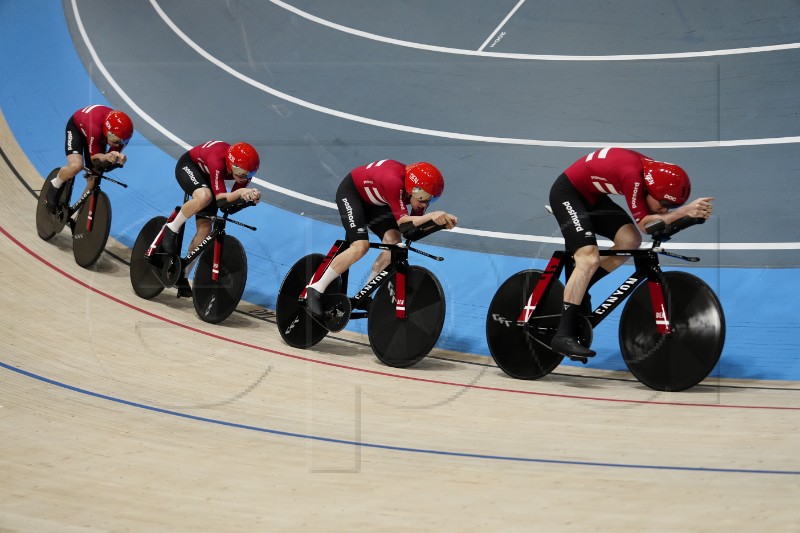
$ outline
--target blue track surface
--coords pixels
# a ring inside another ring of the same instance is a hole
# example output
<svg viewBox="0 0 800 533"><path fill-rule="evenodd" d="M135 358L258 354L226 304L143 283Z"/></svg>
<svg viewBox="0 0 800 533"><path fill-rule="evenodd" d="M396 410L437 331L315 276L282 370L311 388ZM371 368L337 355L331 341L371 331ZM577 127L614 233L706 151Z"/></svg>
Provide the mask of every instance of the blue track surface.
<svg viewBox="0 0 800 533"><path fill-rule="evenodd" d="M0 29L4 42L4 52L0 61L0 105L15 136L42 176L63 162L63 128L71 112L90 103L108 103L85 69L72 43L59 2L41 1L0 3ZM800 269L693 268L690 272L704 279L718 293L726 313L727 339L721 362L713 374L719 377L800 380L800 343L796 337L800 327L800 308L797 279ZM427 245L419 246L446 259L442 264L416 256L411 260L433 271L441 281L446 293L448 313L439 348L488 355L484 334L485 313L495 289L510 275L525 268L543 268L544 260L474 252ZM247 248L250 271L245 300L273 309L278 288L290 265L306 253L324 253L343 232L335 219L331 225L263 203L236 216L241 220L259 227L259 232L231 229ZM138 133L127 149L131 163L116 175L130 186L125 190L110 184L105 189L111 198L114 213L112 235L130 247L142 225L151 217L168 214L182 195L173 177L174 159ZM624 369L616 338L619 310L596 331L594 347L600 355L591 363L596 368ZM613 290L629 270L623 268L595 288L596 295ZM355 267L351 278L357 285L366 275L372 256ZM354 322L354 329L364 332L366 323Z"/></svg>

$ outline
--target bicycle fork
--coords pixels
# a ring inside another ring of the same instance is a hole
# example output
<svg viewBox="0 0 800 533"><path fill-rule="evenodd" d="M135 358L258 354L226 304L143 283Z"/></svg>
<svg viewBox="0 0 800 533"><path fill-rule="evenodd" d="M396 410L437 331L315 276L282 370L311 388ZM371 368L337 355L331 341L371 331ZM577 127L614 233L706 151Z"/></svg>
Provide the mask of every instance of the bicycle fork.
<svg viewBox="0 0 800 533"><path fill-rule="evenodd" d="M219 282L220 266L225 232L221 231L216 236L214 241L213 259L211 273L211 278L213 282Z"/></svg>

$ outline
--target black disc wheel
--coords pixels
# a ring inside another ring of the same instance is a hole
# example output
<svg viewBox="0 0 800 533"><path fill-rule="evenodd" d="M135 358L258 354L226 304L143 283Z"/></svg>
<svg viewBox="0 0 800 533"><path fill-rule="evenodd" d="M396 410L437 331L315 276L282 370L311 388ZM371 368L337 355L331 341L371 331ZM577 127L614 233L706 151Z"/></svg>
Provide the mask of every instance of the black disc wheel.
<svg viewBox="0 0 800 533"><path fill-rule="evenodd" d="M162 265L157 256L150 260L144 256L147 250L167 221L166 217L160 216L154 218L147 222L138 235L132 250L130 265L130 279L134 292L143 299L152 299L165 289L158 272Z"/></svg>
<svg viewBox="0 0 800 533"><path fill-rule="evenodd" d="M237 238L225 234L223 242L219 243L222 247L217 282L212 279L215 242L204 251L198 262L192 287L194 307L198 315L203 321L211 323L219 323L231 315L240 302L247 280L247 258L244 248Z"/></svg>
<svg viewBox="0 0 800 533"><path fill-rule="evenodd" d="M623 311L620 322L619 338L622 355L631 373L643 384L655 390L676 392L688 389L698 384L709 375L719 360L725 340L725 320L721 304L712 289L698 277L682 272L665 272L663 276L666 309L672 332L667 334L658 333L649 290L646 283L638 287L631 296Z"/></svg>
<svg viewBox="0 0 800 533"><path fill-rule="evenodd" d="M59 208L55 213L51 213L48 209L46 203L47 194L52 187L51 180L55 178L61 168L54 168L45 180L39 195L36 212L36 222L37 232L40 238L44 240L49 240L61 231L66 224L69 215L68 210L68 204L71 196L72 186L74 179L67 182L60 188L59 197Z"/></svg>
<svg viewBox="0 0 800 533"><path fill-rule="evenodd" d="M416 266L412 266L407 269L405 306L406 310L406 318L400 320L396 315L397 273L391 275L381 284L369 309L368 322L368 337L373 351L381 362L392 367L402 368L411 366L419 362L431 351L438 340L444 323L446 310L443 290L437 278L427 269Z"/></svg>
<svg viewBox="0 0 800 533"><path fill-rule="evenodd" d="M73 251L76 262L81 266L86 268L92 265L97 261L104 249L108 239L111 227L111 205L107 194L97 190L94 210L90 217L91 197L87 200L79 211L73 233Z"/></svg>
<svg viewBox="0 0 800 533"><path fill-rule="evenodd" d="M326 258L321 254L311 254L300 259L292 266L283 281L278 294L276 306L276 319L279 332L284 341L291 346L299 348L308 348L320 342L329 332L324 325L313 319L298 299L316 271ZM338 277L326 289L325 294L341 293L342 288L342 278Z"/></svg>
<svg viewBox="0 0 800 533"><path fill-rule="evenodd" d="M502 284L494 296L488 310L486 325L487 343L495 363L509 376L519 379L538 379L552 372L563 360L563 356L551 350L549 345L559 325L564 288L560 281L553 280L537 307L535 314L526 325L518 325L517 320L542 273L538 270L526 270L513 275Z"/></svg>

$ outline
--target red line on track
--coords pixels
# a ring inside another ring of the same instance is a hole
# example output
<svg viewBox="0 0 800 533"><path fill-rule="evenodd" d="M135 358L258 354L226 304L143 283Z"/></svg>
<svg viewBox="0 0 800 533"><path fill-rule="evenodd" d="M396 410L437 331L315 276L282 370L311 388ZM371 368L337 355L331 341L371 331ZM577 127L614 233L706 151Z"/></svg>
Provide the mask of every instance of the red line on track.
<svg viewBox="0 0 800 533"><path fill-rule="evenodd" d="M388 372L360 368L287 353L244 342L189 326L156 314L124 301L114 296L99 290L75 277L43 258L9 233L4 227L0 225L0 232L16 245L37 260L68 279L93 292L123 306L156 319L196 333L226 342L268 353L303 361L342 369L383 376L420 382L480 390L559 398L634 404L641 404L671 406L750 409L785 410L800 410L800 407L767 406L727 405L698 403L662 402L643 400L619 399L551 393L485 386L461 383L395 374Z"/></svg>

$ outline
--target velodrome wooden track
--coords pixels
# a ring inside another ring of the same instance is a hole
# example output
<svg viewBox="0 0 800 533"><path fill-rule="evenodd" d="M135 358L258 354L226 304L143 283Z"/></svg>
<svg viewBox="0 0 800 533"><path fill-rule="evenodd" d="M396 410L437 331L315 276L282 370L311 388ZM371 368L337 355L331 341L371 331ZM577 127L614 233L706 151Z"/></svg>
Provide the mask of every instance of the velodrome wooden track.
<svg viewBox="0 0 800 533"><path fill-rule="evenodd" d="M171 530L245 531L266 530L557 530L800 530L800 388L797 383L713 381L683 394L655 394L625 375L567 368L537 383L510 380L484 358L436 351L415 369L395 370L380 365L359 336L339 335L306 352L284 346L268 313L249 313L256 307L248 304L218 327L200 322L190 303L168 291L153 301L139 300L130 289L125 248L113 242L94 269L86 271L75 264L67 231L46 243L37 238L34 220L35 198L4 161L0 161L0 189L4 202L0 217L0 269L3 278L0 376L0 531ZM2 150L29 187L38 189L42 182L2 123Z"/></svg>

